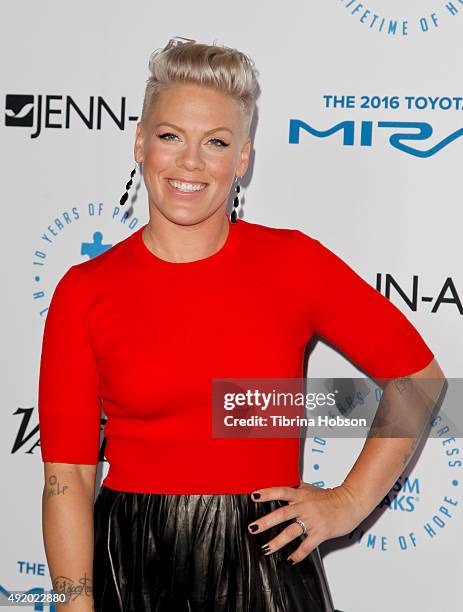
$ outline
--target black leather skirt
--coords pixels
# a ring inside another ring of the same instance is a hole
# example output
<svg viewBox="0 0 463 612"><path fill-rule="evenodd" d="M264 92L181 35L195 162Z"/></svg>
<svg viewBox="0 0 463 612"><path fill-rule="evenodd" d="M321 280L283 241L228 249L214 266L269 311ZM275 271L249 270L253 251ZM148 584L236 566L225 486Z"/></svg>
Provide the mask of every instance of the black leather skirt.
<svg viewBox="0 0 463 612"><path fill-rule="evenodd" d="M119 492L102 485L94 504L94 590L95 612L335 612L318 547L303 560L293 566L284 561L303 539L303 534L281 549L266 557L260 547L281 531L281 524L259 534L251 534L247 528L250 523L286 503L281 501L254 502L249 494L186 495Z"/></svg>

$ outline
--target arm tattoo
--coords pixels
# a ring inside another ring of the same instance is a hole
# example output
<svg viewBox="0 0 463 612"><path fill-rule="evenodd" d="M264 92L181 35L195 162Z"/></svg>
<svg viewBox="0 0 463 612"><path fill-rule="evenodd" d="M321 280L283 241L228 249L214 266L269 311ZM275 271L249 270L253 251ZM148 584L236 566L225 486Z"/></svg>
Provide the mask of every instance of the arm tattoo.
<svg viewBox="0 0 463 612"><path fill-rule="evenodd" d="M418 443L418 437L412 441L409 451L403 455L403 467L405 468L406 464L407 466L408 461L412 456L415 449Z"/></svg>
<svg viewBox="0 0 463 612"><path fill-rule="evenodd" d="M85 572L82 577L75 581L68 577L61 575L55 577L52 582L54 593L64 593L65 595L66 603L73 601L79 597L87 597L85 596L93 597L93 586L92 581Z"/></svg>
<svg viewBox="0 0 463 612"><path fill-rule="evenodd" d="M69 486L64 484L60 484L56 475L53 474L48 477L48 484L47 493L48 497L56 495L65 494L66 491L69 490Z"/></svg>

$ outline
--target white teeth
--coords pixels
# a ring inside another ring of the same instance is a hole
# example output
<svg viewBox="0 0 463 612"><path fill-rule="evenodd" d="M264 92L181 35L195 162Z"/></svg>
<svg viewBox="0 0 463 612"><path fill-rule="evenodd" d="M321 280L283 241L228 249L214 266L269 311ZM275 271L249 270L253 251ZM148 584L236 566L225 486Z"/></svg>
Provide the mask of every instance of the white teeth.
<svg viewBox="0 0 463 612"><path fill-rule="evenodd" d="M205 188L207 184L201 183L189 183L173 180L168 179L169 183L176 188L182 191L188 192L192 192L201 190Z"/></svg>

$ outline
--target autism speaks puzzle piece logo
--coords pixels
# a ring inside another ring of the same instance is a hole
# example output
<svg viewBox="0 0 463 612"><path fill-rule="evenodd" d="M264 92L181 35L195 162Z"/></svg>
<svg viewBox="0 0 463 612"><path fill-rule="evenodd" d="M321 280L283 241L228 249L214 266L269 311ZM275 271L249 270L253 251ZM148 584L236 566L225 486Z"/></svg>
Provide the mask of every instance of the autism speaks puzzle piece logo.
<svg viewBox="0 0 463 612"><path fill-rule="evenodd" d="M112 247L112 243L103 244L103 234L97 230L93 235L93 242L82 242L81 247L81 255L85 255L92 259L96 257L102 253L108 250Z"/></svg>

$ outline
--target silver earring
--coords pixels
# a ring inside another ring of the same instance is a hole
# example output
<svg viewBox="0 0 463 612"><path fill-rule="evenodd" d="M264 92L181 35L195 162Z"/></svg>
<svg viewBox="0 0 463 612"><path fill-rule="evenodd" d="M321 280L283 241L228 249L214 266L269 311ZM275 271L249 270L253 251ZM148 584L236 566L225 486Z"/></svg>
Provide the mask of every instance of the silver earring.
<svg viewBox="0 0 463 612"><path fill-rule="evenodd" d="M235 195L233 203L234 208L233 209L231 216L231 221L232 223L236 223L238 219L237 210L238 207L240 203L239 195L238 194L240 193L241 189L239 182L240 177L236 177L237 183L235 187Z"/></svg>

